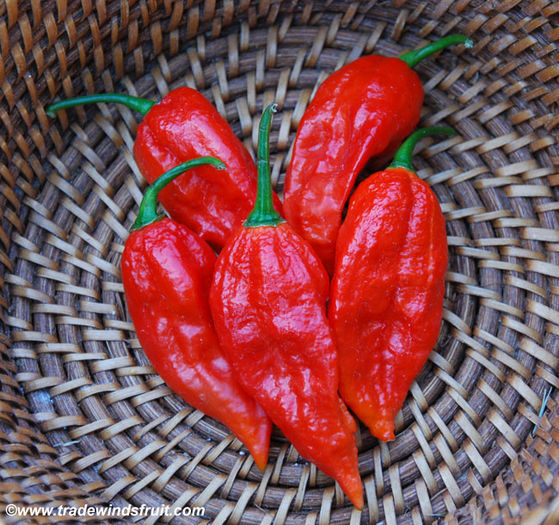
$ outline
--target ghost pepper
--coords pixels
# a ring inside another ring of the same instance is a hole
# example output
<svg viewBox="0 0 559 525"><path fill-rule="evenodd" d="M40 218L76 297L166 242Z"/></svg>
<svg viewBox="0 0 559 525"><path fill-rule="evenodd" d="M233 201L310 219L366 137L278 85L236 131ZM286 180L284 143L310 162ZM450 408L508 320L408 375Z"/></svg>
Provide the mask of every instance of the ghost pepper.
<svg viewBox="0 0 559 525"><path fill-rule="evenodd" d="M337 345L340 374L340 395L357 417L367 425L373 435L384 441L394 439L394 420L404 401L413 380L419 374L436 342L440 330L448 255L445 221L436 197L428 185L414 173L409 157L418 139L430 134L453 134L452 128L436 127L418 130L404 142L388 169L371 175L361 183L351 197L347 214L339 232L336 247L335 271L332 279L329 317Z"/></svg>
<svg viewBox="0 0 559 525"><path fill-rule="evenodd" d="M192 406L225 424L248 448L258 466L263 469L267 461L271 423L263 410L253 398L242 390L220 348L211 318L208 297L216 256L210 246L185 226L171 219L158 217L156 210L156 197L161 188L187 169L210 165L215 169L224 169L223 163L211 158L199 158L180 165L165 174L147 189L137 218L125 243L121 264L126 303L140 343L152 365L168 386Z"/></svg>
<svg viewBox="0 0 559 525"><path fill-rule="evenodd" d="M200 156L213 156L221 159L227 166L226 170L216 170L212 165L202 165L191 171L188 176L175 180L162 190L159 199L172 218L186 225L217 249L222 247L231 233L240 226L253 206L256 194L256 170L254 162L249 152L214 106L197 90L187 87L180 87L170 92L158 103L145 99L124 94L112 93L89 95L57 102L47 107L47 112L52 115L57 111L78 105L103 102L114 102L125 105L145 116L138 127L133 151L138 168L149 183L153 183L160 175L181 163ZM277 209L281 211L281 201L274 195L274 202Z"/></svg>

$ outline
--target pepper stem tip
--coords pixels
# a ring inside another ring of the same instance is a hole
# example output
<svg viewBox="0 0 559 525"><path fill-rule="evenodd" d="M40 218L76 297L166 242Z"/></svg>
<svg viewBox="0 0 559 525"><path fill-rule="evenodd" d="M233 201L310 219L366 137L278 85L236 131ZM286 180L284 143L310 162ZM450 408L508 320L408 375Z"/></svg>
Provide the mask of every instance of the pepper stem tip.
<svg viewBox="0 0 559 525"><path fill-rule="evenodd" d="M214 157L199 157L180 164L166 172L155 180L146 190L143 197L136 220L132 226L131 231L137 230L154 222L162 217L157 212L157 199L160 192L165 187L172 181L189 169L204 165L209 165L220 170L226 169L226 165L221 160Z"/></svg>
<svg viewBox="0 0 559 525"><path fill-rule="evenodd" d="M442 50L452 45L462 44L471 49L474 45L474 41L468 36L459 34L452 34L430 43L421 48L404 53L399 58L408 64L411 69L421 61L437 52Z"/></svg>
<svg viewBox="0 0 559 525"><path fill-rule="evenodd" d="M415 171L412 164L411 159L414 148L421 139L428 136L437 135L442 135L451 136L456 133L454 129L448 126L435 126L418 129L410 135L402 144L397 151L391 164L389 165L388 169L403 168L413 172Z"/></svg>
<svg viewBox="0 0 559 525"><path fill-rule="evenodd" d="M273 114L277 112L278 108L278 104L274 103L264 109L259 126L257 153L257 192L253 210L250 212L244 224L246 228L261 226L275 226L285 221L275 208L273 202L273 194L270 175L269 148L269 138Z"/></svg>
<svg viewBox="0 0 559 525"><path fill-rule="evenodd" d="M150 100L126 94L116 93L103 93L80 96L55 102L46 107L46 114L54 118L57 111L81 105L97 103L115 103L122 104L139 113L145 116L153 106L156 103Z"/></svg>

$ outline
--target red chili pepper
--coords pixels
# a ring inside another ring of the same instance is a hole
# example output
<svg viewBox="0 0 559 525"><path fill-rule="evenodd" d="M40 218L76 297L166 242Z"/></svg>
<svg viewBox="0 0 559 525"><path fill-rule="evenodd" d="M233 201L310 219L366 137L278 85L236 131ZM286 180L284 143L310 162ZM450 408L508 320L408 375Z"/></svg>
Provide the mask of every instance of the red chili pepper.
<svg viewBox="0 0 559 525"><path fill-rule="evenodd" d="M224 172L207 165L198 167L185 177L173 182L161 192L160 201L172 218L186 225L217 249L221 248L232 233L237 230L253 206L256 195L256 168L251 155L213 105L199 92L188 87L181 87L172 91L157 104L147 99L112 93L85 96L54 103L46 109L50 115L59 110L83 104L103 102L122 103L145 116L138 127L134 150L135 159L142 174L151 183L164 173L180 163L202 156L212 156L220 158L228 166ZM275 196L274 204L281 213L281 201Z"/></svg>
<svg viewBox="0 0 559 525"><path fill-rule="evenodd" d="M388 169L372 175L360 184L352 196L346 217L340 229L336 247L335 270L331 285L329 316L338 348L340 375L340 394L351 409L369 428L373 435L384 441L394 439L394 419L401 407L413 380L419 374L436 342L440 330L448 255L445 221L436 197L427 184L415 175L410 160L413 147L420 138L430 134L454 134L451 127L419 129L404 142Z"/></svg>
<svg viewBox="0 0 559 525"><path fill-rule="evenodd" d="M210 246L186 227L168 218L158 217L156 211L156 195L167 183L188 169L208 165L216 169L224 169L223 163L211 158L199 158L180 165L166 173L147 189L136 221L125 244L122 260L122 277L127 306L139 340L148 358L155 369L169 387L194 407L225 424L248 448L261 470L266 466L271 428L271 422L257 402L242 390L219 346L211 318L208 297L216 257Z"/></svg>
<svg viewBox="0 0 559 525"><path fill-rule="evenodd" d="M362 57L336 71L323 82L303 116L297 132L291 161L286 174L284 201L285 216L295 230L311 244L331 275L333 269L335 245L343 209L360 171L371 157L386 158L417 125L423 101L423 91L419 77L411 68L424 58L452 44L461 43L471 46L473 42L462 35L451 35L417 50L405 54L398 58L391 58L374 55Z"/></svg>
<svg viewBox="0 0 559 525"><path fill-rule="evenodd" d="M272 206L269 165L268 137L273 106L266 109L261 120L258 151L258 193L254 209L241 229L234 235L218 257L210 297L210 304L219 340L244 389L255 398L303 457L313 462L324 472L337 480L356 507L363 507L363 498L354 433L357 425L338 395L337 355L325 308L329 285L327 273L310 247L279 215Z"/></svg>

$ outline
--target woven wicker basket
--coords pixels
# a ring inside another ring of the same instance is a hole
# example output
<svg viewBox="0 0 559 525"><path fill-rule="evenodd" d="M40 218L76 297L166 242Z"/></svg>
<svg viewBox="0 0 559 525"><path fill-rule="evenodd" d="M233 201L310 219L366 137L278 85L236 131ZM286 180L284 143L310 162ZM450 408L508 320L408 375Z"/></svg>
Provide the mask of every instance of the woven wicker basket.
<svg viewBox="0 0 559 525"><path fill-rule="evenodd" d="M548 0L322 2L202 0L3 0L0 4L0 127L0 218L0 325L0 510L12 505L204 506L205 518L177 517L171 523L257 524L400 523L559 523L559 377L559 185L557 140L559 5ZM120 255L144 185L131 153L139 116L126 109L102 105L67 111L56 119L47 118L44 107L54 99L94 92L121 91L158 100L174 87L187 84L205 93L252 150L255 138L254 124L263 106L273 100L281 105L272 132L273 176L280 190L295 130L316 86L334 69L364 53L395 55L452 32L473 36L475 49L446 51L416 67L427 91L422 124L448 123L459 135L442 141L426 140L416 149L415 166L439 197L447 220L451 258L446 291L444 322L439 342L398 416L396 441L381 445L363 428L359 434L360 464L367 502L363 512L353 509L333 481L302 460L280 433L274 433L268 468L259 472L241 444L221 425L188 406L165 386L145 358L125 309L120 278ZM49 518L5 518L10 523L48 522Z"/></svg>

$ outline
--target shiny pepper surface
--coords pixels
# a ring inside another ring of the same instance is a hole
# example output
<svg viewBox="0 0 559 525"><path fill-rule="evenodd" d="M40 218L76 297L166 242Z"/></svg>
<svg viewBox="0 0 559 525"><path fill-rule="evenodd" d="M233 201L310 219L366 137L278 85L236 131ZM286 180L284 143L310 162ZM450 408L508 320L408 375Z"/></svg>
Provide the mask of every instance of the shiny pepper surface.
<svg viewBox="0 0 559 525"><path fill-rule="evenodd" d="M134 151L134 155L139 168L150 182L177 164L199 156L212 156L220 158L228 168L224 172L211 167L202 167L171 184L161 192L160 200L173 218L187 225L215 247L221 248L232 233L238 229L254 205L257 186L255 163L248 151L213 105L196 90L184 86L173 91L151 109L138 128ZM281 207L279 199L275 196L275 205L279 211Z"/></svg>
<svg viewBox="0 0 559 525"><path fill-rule="evenodd" d="M169 387L194 407L225 424L248 448L261 470L266 464L272 423L257 402L242 390L220 348L211 318L208 297L216 256L209 245L186 227L168 218L157 219L153 212L141 207L136 229L128 236L122 257L122 277L127 306L141 345L154 368Z"/></svg>
<svg viewBox="0 0 559 525"><path fill-rule="evenodd" d="M284 205L285 216L295 230L309 242L331 275L333 269L336 240L342 217L342 212L359 173L371 157L385 159L391 155L405 137L409 135L419 121L424 95L419 76L410 68L426 56L451 44L470 41L460 35L452 35L418 50L406 54L399 58L389 58L376 55L364 56L346 65L331 75L322 83L304 114L298 128L291 160L286 175Z"/></svg>
<svg viewBox="0 0 559 525"><path fill-rule="evenodd" d="M384 441L394 439L394 420L415 377L419 374L436 342L440 330L448 255L445 221L438 202L429 186L416 176L408 162L407 167L394 167L372 175L359 185L351 198L348 211L337 241L335 270L331 285L329 316L338 348L340 375L340 394L351 409L369 428L373 435ZM429 133L452 133L451 128L426 128L411 136L404 144L409 152L418 138Z"/></svg>
<svg viewBox="0 0 559 525"><path fill-rule="evenodd" d="M159 176L181 163L197 157L212 156L220 158L227 166L226 170L216 170L213 166L205 165L192 170L187 177L177 179L162 190L159 199L169 214L173 219L186 225L217 249L221 248L232 233L238 229L254 204L256 193L256 170L254 162L249 152L214 106L197 90L187 87L181 87L172 91L157 103L148 100L121 94L102 94L80 97L55 103L48 108L49 113L81 104L103 102L117 102L128 106L144 115L143 121L139 124L133 151L138 168L149 183L153 183ZM281 212L281 201L274 195L275 207Z"/></svg>
<svg viewBox="0 0 559 525"><path fill-rule="evenodd" d="M355 438L356 424L338 395L337 355L325 308L329 286L327 273L309 245L273 211L269 197L269 177L267 141L272 109L268 107L262 118L259 146L259 194L255 208L242 228L234 235L219 256L210 295L211 310L220 342L244 389L255 398L302 456L313 463L325 473L336 479L355 506L363 507L362 485L359 474Z"/></svg>

